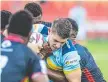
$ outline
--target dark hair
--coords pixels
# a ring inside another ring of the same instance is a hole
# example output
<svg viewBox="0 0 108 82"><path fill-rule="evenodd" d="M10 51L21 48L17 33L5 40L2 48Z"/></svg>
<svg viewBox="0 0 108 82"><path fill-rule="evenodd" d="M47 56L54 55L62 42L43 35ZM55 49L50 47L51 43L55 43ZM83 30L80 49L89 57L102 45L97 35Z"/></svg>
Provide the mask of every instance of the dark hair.
<svg viewBox="0 0 108 82"><path fill-rule="evenodd" d="M8 32L11 33L17 34L25 37L28 37L30 30L31 32L32 26L32 17L31 13L27 12L29 11L22 10L20 11L19 11L14 14L13 14L12 18L11 18L9 23Z"/></svg>
<svg viewBox="0 0 108 82"><path fill-rule="evenodd" d="M78 25L76 21L70 18L65 18L70 21L72 25L72 30L74 30L77 34L78 32Z"/></svg>
<svg viewBox="0 0 108 82"><path fill-rule="evenodd" d="M13 15L12 14L11 12L6 10L2 10L1 13L1 29L4 30L6 26L9 22L9 18Z"/></svg>
<svg viewBox="0 0 108 82"><path fill-rule="evenodd" d="M72 33L71 37L73 35L75 39L78 33L78 25L76 21L70 18L65 18L70 21L72 25L72 30L75 32L73 33Z"/></svg>
<svg viewBox="0 0 108 82"><path fill-rule="evenodd" d="M32 2L33 3L29 3L25 5L24 9L26 9L33 14L33 17L38 17L36 16L42 15L42 9L39 4Z"/></svg>
<svg viewBox="0 0 108 82"><path fill-rule="evenodd" d="M68 20L64 18L60 18L56 20L54 20L52 27L52 31L57 33L61 38L65 39L70 37L70 32L72 31L70 31L72 27L72 26L69 20Z"/></svg>

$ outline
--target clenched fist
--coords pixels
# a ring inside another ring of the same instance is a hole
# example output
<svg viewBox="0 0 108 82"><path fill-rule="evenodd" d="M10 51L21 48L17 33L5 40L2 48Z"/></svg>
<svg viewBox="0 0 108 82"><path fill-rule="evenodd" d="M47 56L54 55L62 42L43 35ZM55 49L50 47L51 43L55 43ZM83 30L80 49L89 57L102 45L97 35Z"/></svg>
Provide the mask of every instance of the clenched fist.
<svg viewBox="0 0 108 82"><path fill-rule="evenodd" d="M52 51L49 45L47 44L49 43L45 43L43 44L43 48L41 48L39 55L40 55L42 59L43 59L49 56Z"/></svg>

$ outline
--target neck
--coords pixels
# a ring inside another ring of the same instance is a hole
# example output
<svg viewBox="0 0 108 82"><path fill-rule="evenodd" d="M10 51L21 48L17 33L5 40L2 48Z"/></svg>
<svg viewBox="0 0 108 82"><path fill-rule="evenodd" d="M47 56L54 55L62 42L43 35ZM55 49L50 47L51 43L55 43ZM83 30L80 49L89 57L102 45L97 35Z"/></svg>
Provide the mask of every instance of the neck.
<svg viewBox="0 0 108 82"><path fill-rule="evenodd" d="M27 44L28 42L28 38L17 34L11 33L10 32L8 36L15 36L16 38L16 36L21 39L22 39L23 43L23 44Z"/></svg>

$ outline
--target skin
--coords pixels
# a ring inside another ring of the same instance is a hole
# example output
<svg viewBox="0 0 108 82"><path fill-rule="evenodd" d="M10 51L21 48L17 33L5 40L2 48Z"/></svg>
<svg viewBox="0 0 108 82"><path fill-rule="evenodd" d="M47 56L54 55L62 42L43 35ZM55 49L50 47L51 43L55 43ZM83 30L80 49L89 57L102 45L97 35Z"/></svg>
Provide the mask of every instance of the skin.
<svg viewBox="0 0 108 82"><path fill-rule="evenodd" d="M68 38L64 39L61 38L56 32L52 31L54 29L50 28L49 35L48 35L48 43L49 43L50 47L53 51L63 46L64 43L67 41ZM66 79L68 80L68 82L81 82L81 70L80 69L78 69L66 75L63 75L59 73L59 74L56 74L57 72L55 74L54 73L52 73L53 71L49 69L48 69L48 75L52 77L53 76L53 77L58 79L59 76L60 76L60 78L62 78L64 80L65 77L66 77ZM60 82L63 82L63 81L60 81ZM71 35L74 36L73 34ZM73 39L73 37L71 37ZM73 33L73 32L72 33Z"/></svg>
<svg viewBox="0 0 108 82"><path fill-rule="evenodd" d="M8 36L8 32L6 28L3 32L3 34L6 38Z"/></svg>
<svg viewBox="0 0 108 82"><path fill-rule="evenodd" d="M63 44L67 41L67 37L66 39L62 39L55 31L54 33L50 27L50 30L48 38L48 42L52 50L55 50L63 46Z"/></svg>
<svg viewBox="0 0 108 82"><path fill-rule="evenodd" d="M33 74L32 81L35 82L49 82L49 80L47 74L39 74L35 73L37 74ZM30 32L28 37L26 37L18 35L20 38L24 40L24 44L27 44L29 40L29 38L31 34ZM12 34L13 33L9 33L8 35Z"/></svg>
<svg viewBox="0 0 108 82"><path fill-rule="evenodd" d="M41 13L39 16L35 17L33 17L33 22L34 24L38 22L39 21L41 21L42 17Z"/></svg>
<svg viewBox="0 0 108 82"><path fill-rule="evenodd" d="M32 81L35 82L49 82L49 80L47 76L48 75L42 74L38 74L40 75L34 75L34 77L32 77Z"/></svg>
<svg viewBox="0 0 108 82"><path fill-rule="evenodd" d="M57 79L60 78L59 80L61 80L63 82L63 81L65 78L66 76L66 78L68 81L69 82L81 82L81 71L82 70L78 69L74 71L69 74L65 75L65 76L59 73L56 72L55 74L54 71L53 71L49 69L48 68L48 72L49 76L54 76L52 77ZM58 37L57 33L53 32L51 28L51 30L49 36L49 43L52 50L55 50L61 47L62 45L63 47L63 44L68 40L66 39L62 39L59 35ZM72 35L73 36L69 38L74 39L75 35L74 37L74 33L75 33L77 32L72 32L71 36ZM57 74L56 75L56 73L57 73Z"/></svg>

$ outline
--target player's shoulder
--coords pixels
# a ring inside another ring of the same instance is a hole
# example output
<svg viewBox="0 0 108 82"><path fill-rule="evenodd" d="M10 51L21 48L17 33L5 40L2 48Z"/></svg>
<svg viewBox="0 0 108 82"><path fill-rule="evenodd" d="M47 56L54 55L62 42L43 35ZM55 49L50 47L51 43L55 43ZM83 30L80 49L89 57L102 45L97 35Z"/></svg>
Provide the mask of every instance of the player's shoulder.
<svg viewBox="0 0 108 82"><path fill-rule="evenodd" d="M76 44L75 46L78 52L78 53L80 56L82 60L81 62L84 64L84 61L86 64L89 60L90 63L89 59L91 59L89 58L93 59L92 55L88 49L86 49L88 48L79 44Z"/></svg>
<svg viewBox="0 0 108 82"><path fill-rule="evenodd" d="M42 28L47 27L43 24L35 24L32 26L36 26L35 25L40 28Z"/></svg>
<svg viewBox="0 0 108 82"><path fill-rule="evenodd" d="M77 44L74 45L78 53L81 57L81 58L84 57L84 58L88 57L88 49L84 46L81 45L77 43Z"/></svg>
<svg viewBox="0 0 108 82"><path fill-rule="evenodd" d="M85 47L77 43L74 45L77 51L84 51L85 49Z"/></svg>
<svg viewBox="0 0 108 82"><path fill-rule="evenodd" d="M21 53L22 55L25 55L28 56L28 55L34 55L34 53L32 51L29 47L27 47L28 46L19 42L11 41L10 40L4 40L1 45L2 45L1 47L4 49L5 48L5 49L10 49L10 48L13 49L13 52L15 52L16 54L18 53L18 54ZM29 54L27 55L27 54Z"/></svg>
<svg viewBox="0 0 108 82"><path fill-rule="evenodd" d="M18 42L14 42L9 40L5 40L3 37L3 40L1 44L1 47L4 48L8 48L15 47L15 48L20 45L21 44ZM19 45L18 45L18 44L19 44Z"/></svg>
<svg viewBox="0 0 108 82"><path fill-rule="evenodd" d="M36 28L41 27L41 28L45 26L44 24L33 24L33 27Z"/></svg>
<svg viewBox="0 0 108 82"><path fill-rule="evenodd" d="M75 46L78 52L79 51L81 52L79 53L84 52L87 54L89 54L90 53L87 47L84 46L79 44L76 44Z"/></svg>
<svg viewBox="0 0 108 82"><path fill-rule="evenodd" d="M19 53L23 53L23 54L27 61L29 60L33 61L34 60L39 60L40 59L38 55L36 54L38 53L34 53L27 45L22 44L21 47L23 47L17 51L19 51ZM22 49L24 51L20 52L21 49Z"/></svg>
<svg viewBox="0 0 108 82"><path fill-rule="evenodd" d="M37 54L32 51L27 45L22 45L22 47L24 51L26 56L33 57L35 57Z"/></svg>
<svg viewBox="0 0 108 82"><path fill-rule="evenodd" d="M42 24L33 24L33 28L34 32L40 32L46 29L48 29L48 27L46 25Z"/></svg>
<svg viewBox="0 0 108 82"><path fill-rule="evenodd" d="M83 46L84 49L86 54L88 57L89 58L93 58L92 54L87 47Z"/></svg>
<svg viewBox="0 0 108 82"><path fill-rule="evenodd" d="M22 54L22 56L24 52L25 54L25 49L26 51L25 46L26 45L19 43L21 42L17 42L8 40L4 40L1 44L1 48L2 52L11 52L17 54Z"/></svg>
<svg viewBox="0 0 108 82"><path fill-rule="evenodd" d="M26 62L27 61L31 60L29 61L35 61L40 60L39 56L31 50L28 46L24 44L20 44L20 46L21 47L17 48L17 52L22 54L25 58Z"/></svg>
<svg viewBox="0 0 108 82"><path fill-rule="evenodd" d="M71 40L68 40L64 46L63 47L62 52L63 56L63 60L70 60L70 59L74 60L75 59L79 61L80 59L80 55L79 57L78 53Z"/></svg>
<svg viewBox="0 0 108 82"><path fill-rule="evenodd" d="M72 54L75 50L76 53L76 49L72 43L72 41L68 39L64 45L63 44L62 51L63 55L64 55L71 52Z"/></svg>
<svg viewBox="0 0 108 82"><path fill-rule="evenodd" d="M88 52L89 51L87 47L83 46L81 46L85 49L84 50Z"/></svg>

